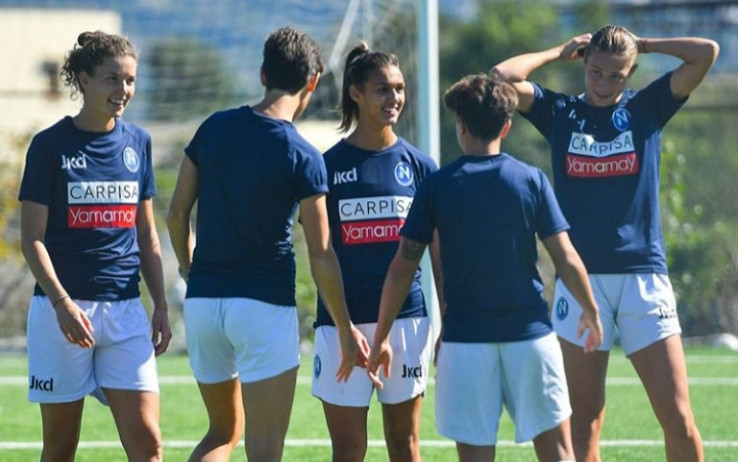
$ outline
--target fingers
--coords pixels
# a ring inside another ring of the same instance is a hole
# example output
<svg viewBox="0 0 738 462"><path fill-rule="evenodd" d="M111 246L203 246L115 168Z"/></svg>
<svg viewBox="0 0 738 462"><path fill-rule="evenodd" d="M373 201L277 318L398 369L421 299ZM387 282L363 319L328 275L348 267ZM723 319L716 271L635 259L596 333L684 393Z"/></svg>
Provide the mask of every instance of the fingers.
<svg viewBox="0 0 738 462"><path fill-rule="evenodd" d="M345 356L343 356L341 362L337 371L335 375L337 381L342 382L346 382L348 379L354 368L355 362L355 357L348 358Z"/></svg>

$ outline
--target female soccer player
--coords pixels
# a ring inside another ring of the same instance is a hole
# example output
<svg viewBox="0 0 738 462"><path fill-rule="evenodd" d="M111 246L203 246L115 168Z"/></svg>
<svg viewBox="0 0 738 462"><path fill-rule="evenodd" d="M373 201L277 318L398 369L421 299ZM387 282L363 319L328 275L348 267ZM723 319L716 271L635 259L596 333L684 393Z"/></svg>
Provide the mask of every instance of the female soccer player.
<svg viewBox="0 0 738 462"><path fill-rule="evenodd" d="M188 460L227 461L244 428L247 459L267 462L281 459L293 401L299 363L299 336L295 294L295 263L291 235L294 213L299 206L313 277L337 327L341 356L335 375L325 371L334 380L347 380L357 360L365 363L369 346L356 344L361 335L352 327L345 304L339 266L330 243L325 198L328 186L322 154L301 137L292 123L305 109L323 70L319 47L310 36L287 26L272 33L264 44L261 77L266 92L258 104L220 111L205 120L186 149L168 216L169 234L183 274L188 284L184 310L188 354L210 421L209 429ZM190 227L190 215L196 200L198 204L196 246Z"/></svg>
<svg viewBox="0 0 738 462"><path fill-rule="evenodd" d="M93 393L108 402L129 461L157 461L162 459L156 355L166 351L171 335L163 284L160 246L154 223L152 197L156 194L152 165L150 136L142 129L120 119L135 93L137 52L126 38L98 31L82 33L67 56L62 72L66 84L83 96L82 108L75 117L66 117L36 135L31 141L20 191L22 251L37 282L28 313L29 400L40 403L43 432L42 461L73 461L78 443L85 395ZM140 270L155 304L151 325L139 297Z"/></svg>
<svg viewBox="0 0 738 462"><path fill-rule="evenodd" d="M598 442L605 416L605 379L609 353L618 330L624 350L640 376L665 435L666 454L669 461L703 460L702 442L691 411L685 362L674 295L668 276L659 213L659 160L662 129L706 75L718 55L719 46L712 40L694 37L670 38L642 38L619 26L605 26L592 35L584 34L548 50L516 56L496 65L491 71L513 83L520 97L519 110L550 142L556 194L571 228L571 237L589 272L605 330L602 348L595 354L585 356L575 335L580 306L560 281L555 287L553 325L562 342L573 409L572 426L577 461L600 461ZM575 60L583 57L585 92L579 96L561 94L526 80L532 71L551 62ZM681 60L680 65L639 91L626 88L636 68L638 53L663 53Z"/></svg>
<svg viewBox="0 0 738 462"><path fill-rule="evenodd" d="M405 102L405 81L395 55L371 50L363 43L353 48L346 59L340 108L342 116L341 131L351 133L324 154L331 185L327 203L333 245L339 258L351 320L367 338L372 338L376 324L383 281L400 239L399 233L420 181L437 168L433 160L396 134L393 128L398 121ZM385 437L390 461L420 461L419 428L422 398L426 387L431 349L431 327L420 283L420 272L416 271L409 296L405 300L398 320L394 325L391 336L398 357L390 378L385 378L377 394L382 406ZM347 382L337 382L322 371L335 369L340 360L335 328L321 299L318 305L315 342L315 365L312 393L322 401L333 447L333 461L363 461L367 446L367 412L375 385L365 373L354 373Z"/></svg>

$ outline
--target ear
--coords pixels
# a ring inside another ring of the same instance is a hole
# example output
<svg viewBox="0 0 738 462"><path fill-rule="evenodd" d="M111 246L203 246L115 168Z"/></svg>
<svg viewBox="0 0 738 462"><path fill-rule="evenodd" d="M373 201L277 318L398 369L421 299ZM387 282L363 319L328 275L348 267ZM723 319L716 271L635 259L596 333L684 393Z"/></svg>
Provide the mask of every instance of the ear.
<svg viewBox="0 0 738 462"><path fill-rule="evenodd" d="M457 130L459 134L466 134L468 130L467 126L462 118L457 116L456 118Z"/></svg>
<svg viewBox="0 0 738 462"><path fill-rule="evenodd" d="M512 124L512 120L508 120L505 124L502 129L499 137L500 139L504 139L508 134L510 130Z"/></svg>
<svg viewBox="0 0 738 462"><path fill-rule="evenodd" d="M320 78L320 73L315 73L309 80L307 86L307 90L310 92L314 92L317 86L318 82Z"/></svg>
<svg viewBox="0 0 738 462"><path fill-rule="evenodd" d="M90 75L86 72L85 71L81 71L78 75L78 81L82 90L84 90L89 84Z"/></svg>
<svg viewBox="0 0 738 462"><path fill-rule="evenodd" d="M636 63L634 63L630 70L628 74L628 78L629 78L634 74L638 67L638 64Z"/></svg>
<svg viewBox="0 0 738 462"><path fill-rule="evenodd" d="M265 73L263 67L261 67L260 70L260 82L262 86L266 86L266 80Z"/></svg>
<svg viewBox="0 0 738 462"><path fill-rule="evenodd" d="M349 95L354 102L358 102L360 98L361 92L359 89L356 85L353 84L349 86Z"/></svg>

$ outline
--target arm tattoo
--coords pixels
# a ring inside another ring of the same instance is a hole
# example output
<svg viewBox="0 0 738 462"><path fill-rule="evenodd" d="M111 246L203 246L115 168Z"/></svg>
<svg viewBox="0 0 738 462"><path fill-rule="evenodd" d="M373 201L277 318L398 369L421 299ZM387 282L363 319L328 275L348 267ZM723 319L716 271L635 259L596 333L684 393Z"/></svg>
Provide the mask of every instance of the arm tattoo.
<svg viewBox="0 0 738 462"><path fill-rule="evenodd" d="M412 260L410 261L419 260L422 256L425 249L426 245L417 241L412 240L403 238L401 242L401 248L403 257L407 260Z"/></svg>

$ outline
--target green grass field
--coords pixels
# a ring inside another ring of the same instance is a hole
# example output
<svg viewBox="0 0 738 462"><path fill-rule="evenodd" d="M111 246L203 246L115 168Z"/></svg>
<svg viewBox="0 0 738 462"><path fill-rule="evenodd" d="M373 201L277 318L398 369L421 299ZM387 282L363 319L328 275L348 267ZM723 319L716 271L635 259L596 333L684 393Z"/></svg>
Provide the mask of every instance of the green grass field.
<svg viewBox="0 0 738 462"><path fill-rule="evenodd" d="M711 349L687 349L693 407L705 444L706 461L711 462L738 462L738 353ZM602 446L603 459L609 462L664 461L661 431L651 411L647 398L628 361L617 351L612 354L608 383L608 411ZM184 461L205 429L206 418L195 383L191 378L186 356L166 354L159 363L162 386L162 412L161 423L164 439L166 461ZM40 423L38 407L26 400L26 365L24 356L0 356L0 460L4 462L24 462L37 460L40 452ZM330 461L330 451L328 435L319 401L310 395L311 360L305 357L301 369L284 460L305 462ZM92 399L87 400L80 447L77 460L81 462L125 461L109 411ZM431 384L425 402L421 435L423 460L427 462L453 461L456 456L453 444L435 431L433 412L434 388ZM497 461L535 461L532 446L513 444L513 427L505 415L499 437ZM383 461L387 459L382 439L381 418L376 405L370 409L370 444L366 461ZM242 446L234 454L231 460L245 460Z"/></svg>

